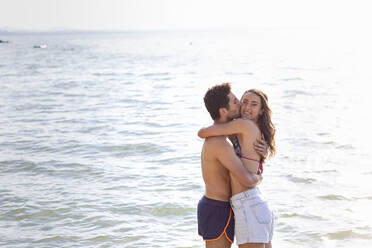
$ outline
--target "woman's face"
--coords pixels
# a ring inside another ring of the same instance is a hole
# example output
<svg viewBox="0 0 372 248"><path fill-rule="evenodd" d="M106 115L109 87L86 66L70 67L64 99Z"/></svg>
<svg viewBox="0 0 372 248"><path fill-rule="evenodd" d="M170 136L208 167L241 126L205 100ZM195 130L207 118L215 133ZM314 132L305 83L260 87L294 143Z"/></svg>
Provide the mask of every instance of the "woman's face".
<svg viewBox="0 0 372 248"><path fill-rule="evenodd" d="M258 121L259 116L261 115L263 111L262 109L262 105L260 97L255 94L251 92L246 92L243 96L241 100L241 116L248 119L252 120L257 123Z"/></svg>

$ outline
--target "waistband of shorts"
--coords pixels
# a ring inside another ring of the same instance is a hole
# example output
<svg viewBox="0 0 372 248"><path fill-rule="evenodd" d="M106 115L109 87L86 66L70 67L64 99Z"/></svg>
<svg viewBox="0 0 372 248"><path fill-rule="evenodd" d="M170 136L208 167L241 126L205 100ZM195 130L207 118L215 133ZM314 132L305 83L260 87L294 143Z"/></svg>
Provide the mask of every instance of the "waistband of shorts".
<svg viewBox="0 0 372 248"><path fill-rule="evenodd" d="M200 201L206 204L220 207L231 207L230 202L228 202L212 199L208 198L205 196L203 196Z"/></svg>
<svg viewBox="0 0 372 248"><path fill-rule="evenodd" d="M249 198L255 195L260 194L260 191L258 187L255 187L255 188L244 191L234 195L231 197L231 201L235 201L236 200L245 198Z"/></svg>

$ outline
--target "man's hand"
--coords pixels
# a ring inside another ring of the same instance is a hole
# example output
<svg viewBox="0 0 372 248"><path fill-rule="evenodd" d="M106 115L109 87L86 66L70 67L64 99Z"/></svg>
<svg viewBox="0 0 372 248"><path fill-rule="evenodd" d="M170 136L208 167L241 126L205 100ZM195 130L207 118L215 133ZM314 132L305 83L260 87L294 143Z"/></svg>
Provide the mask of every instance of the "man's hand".
<svg viewBox="0 0 372 248"><path fill-rule="evenodd" d="M266 158L268 154L268 146L263 137L262 135L261 138L256 140L256 142L254 142L254 148L255 150L261 157Z"/></svg>

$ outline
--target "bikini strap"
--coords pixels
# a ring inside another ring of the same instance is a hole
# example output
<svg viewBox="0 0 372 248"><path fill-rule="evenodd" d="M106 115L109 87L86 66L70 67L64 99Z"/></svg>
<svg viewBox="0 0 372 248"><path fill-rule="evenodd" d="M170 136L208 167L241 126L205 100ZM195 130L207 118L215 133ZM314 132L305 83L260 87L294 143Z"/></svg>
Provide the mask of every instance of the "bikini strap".
<svg viewBox="0 0 372 248"><path fill-rule="evenodd" d="M263 173L263 165L261 161L249 158L245 156L241 155L241 159L242 158L249 160L254 161L259 163L259 166L257 171L257 175L259 175Z"/></svg>
<svg viewBox="0 0 372 248"><path fill-rule="evenodd" d="M263 173L263 166L261 162L260 162L257 173L259 175Z"/></svg>
<svg viewBox="0 0 372 248"><path fill-rule="evenodd" d="M261 162L258 160L252 159L245 156L241 155L242 158L253 161L257 162Z"/></svg>

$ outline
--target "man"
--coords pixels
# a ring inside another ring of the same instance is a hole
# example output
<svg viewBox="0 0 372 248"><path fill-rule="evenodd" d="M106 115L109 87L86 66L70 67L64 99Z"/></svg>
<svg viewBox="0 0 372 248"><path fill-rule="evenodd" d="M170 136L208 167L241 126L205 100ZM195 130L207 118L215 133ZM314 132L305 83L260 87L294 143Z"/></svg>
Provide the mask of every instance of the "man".
<svg viewBox="0 0 372 248"><path fill-rule="evenodd" d="M231 196L230 173L242 185L248 188L252 188L261 182L262 176L249 172L243 165L241 161L235 154L233 147L226 136L208 137L204 143L201 155L201 164L202 174L205 185L205 194L198 203L198 227L199 235L203 237L207 248L216 247L231 247L234 237L234 218L229 201ZM240 102L231 91L231 87L229 83L224 83L213 87L207 91L204 100L207 109L215 123L224 123L240 116ZM257 150L260 154L264 155L267 150Z"/></svg>

